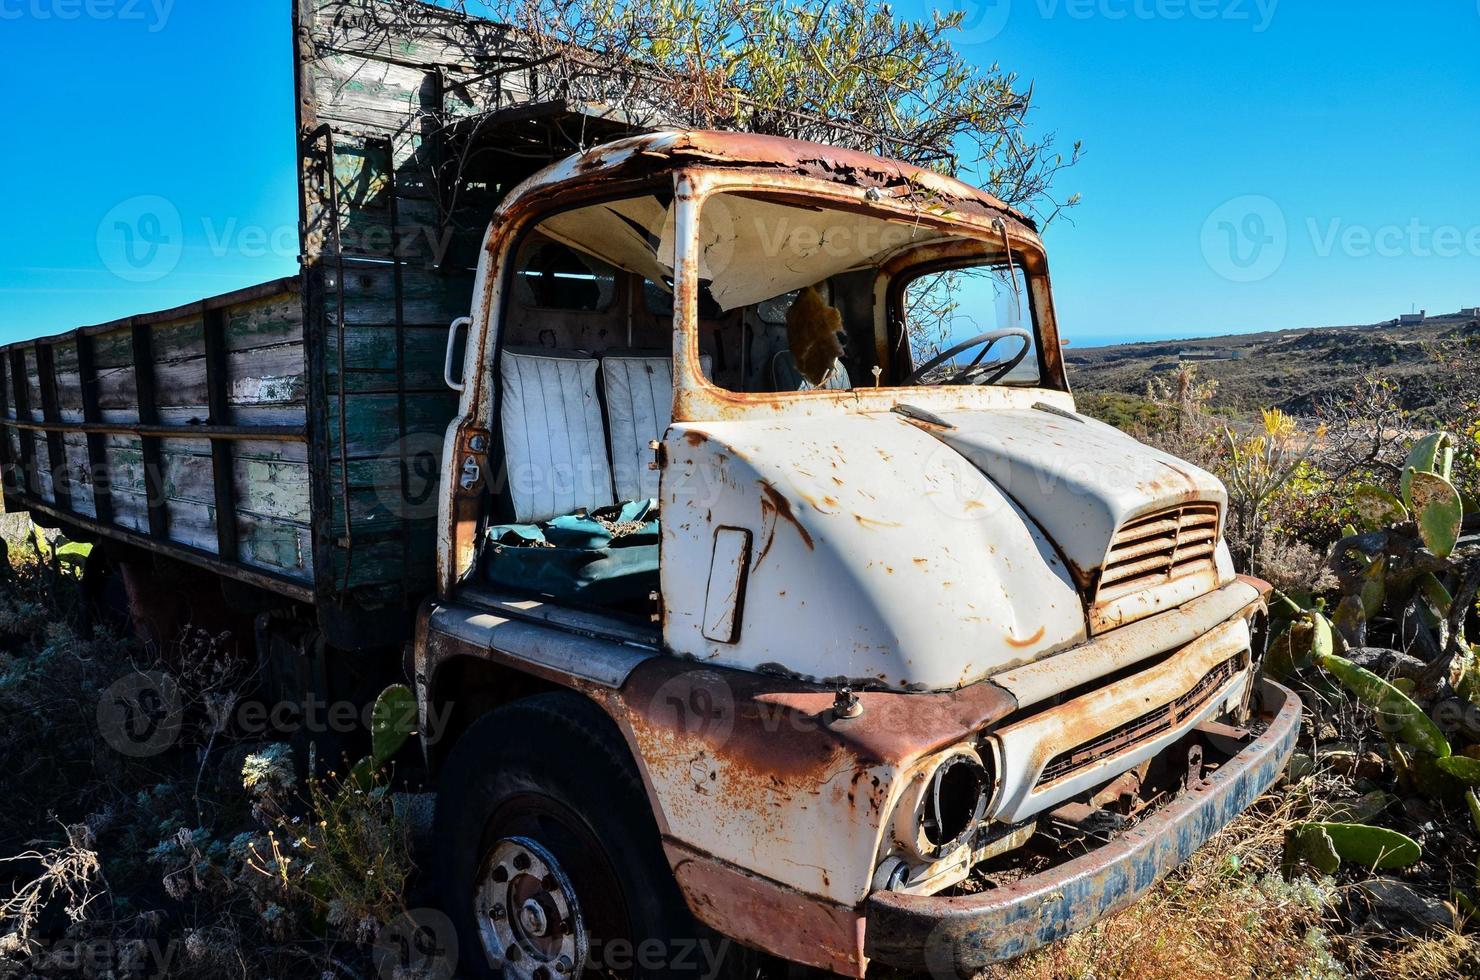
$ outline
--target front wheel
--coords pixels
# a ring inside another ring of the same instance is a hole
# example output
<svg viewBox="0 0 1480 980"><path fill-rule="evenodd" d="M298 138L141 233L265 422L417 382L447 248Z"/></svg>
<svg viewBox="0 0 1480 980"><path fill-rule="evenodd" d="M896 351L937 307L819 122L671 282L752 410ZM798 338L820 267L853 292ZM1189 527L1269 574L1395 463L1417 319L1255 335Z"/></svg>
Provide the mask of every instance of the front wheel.
<svg viewBox="0 0 1480 980"><path fill-rule="evenodd" d="M562 691L520 701L490 713L468 729L453 750L439 781L436 827L441 898L458 931L461 975L519 980L573 980L583 974L629 977L699 977L713 959L691 955L700 945L700 929L687 910L662 853L656 824L632 761L614 726L589 700Z"/></svg>

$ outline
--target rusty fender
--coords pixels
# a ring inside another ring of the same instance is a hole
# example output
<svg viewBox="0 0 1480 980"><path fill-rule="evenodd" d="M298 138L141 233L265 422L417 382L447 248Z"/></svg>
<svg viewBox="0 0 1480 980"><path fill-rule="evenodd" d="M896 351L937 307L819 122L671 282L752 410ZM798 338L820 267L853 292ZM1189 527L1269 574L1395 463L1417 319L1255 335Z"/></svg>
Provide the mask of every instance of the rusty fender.
<svg viewBox="0 0 1480 980"><path fill-rule="evenodd" d="M1048 871L983 894L958 897L925 897L878 891L866 902L866 953L872 959L905 969L928 969L935 978L964 977L988 964L1016 957L1083 928L1131 904L1250 805L1278 778L1294 746L1302 710L1298 697L1280 685L1265 680L1260 694L1268 729L1200 785L1185 792L1123 836L1091 852Z"/></svg>
<svg viewBox="0 0 1480 980"><path fill-rule="evenodd" d="M849 975L860 975L863 967L861 903L869 891L880 839L911 762L996 722L1017 707L1014 697L988 681L943 694L859 692L860 716L840 719L834 711L835 691L782 677L709 667L671 657L658 657L638 665L621 689L598 697L628 738L649 792L671 864L690 908L702 922L737 940L798 962Z"/></svg>

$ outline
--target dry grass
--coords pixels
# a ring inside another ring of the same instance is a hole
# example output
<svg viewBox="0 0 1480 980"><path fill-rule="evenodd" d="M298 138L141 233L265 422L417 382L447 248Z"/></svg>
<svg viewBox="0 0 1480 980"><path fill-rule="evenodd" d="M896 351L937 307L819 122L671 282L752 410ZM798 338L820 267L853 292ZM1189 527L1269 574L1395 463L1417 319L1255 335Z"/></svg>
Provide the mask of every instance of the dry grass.
<svg viewBox="0 0 1480 980"><path fill-rule="evenodd" d="M1375 980L1433 980L1437 978L1480 977L1480 941L1476 937L1455 932L1447 932L1436 936L1408 939L1395 947L1381 950L1362 949L1357 952L1360 973Z"/></svg>
<svg viewBox="0 0 1480 980"><path fill-rule="evenodd" d="M1191 860L1131 908L1038 952L980 975L977 980L1225 980L1232 978L1369 978L1373 980L1427 980L1480 977L1480 937L1450 931L1425 937L1369 932L1341 935L1338 914L1341 891L1331 879L1281 878L1280 867L1286 829L1321 801L1308 798L1314 784L1310 780L1276 789L1198 851Z"/></svg>
<svg viewBox="0 0 1480 980"><path fill-rule="evenodd" d="M1296 796L1284 794L1265 798L1196 853L1189 862L1133 907L1035 954L987 973L981 980L1088 980L1099 977L1123 980L1224 980L1248 977L1333 977L1342 975L1321 925L1337 896L1334 884L1301 879L1287 883L1278 875L1285 828L1295 816Z"/></svg>

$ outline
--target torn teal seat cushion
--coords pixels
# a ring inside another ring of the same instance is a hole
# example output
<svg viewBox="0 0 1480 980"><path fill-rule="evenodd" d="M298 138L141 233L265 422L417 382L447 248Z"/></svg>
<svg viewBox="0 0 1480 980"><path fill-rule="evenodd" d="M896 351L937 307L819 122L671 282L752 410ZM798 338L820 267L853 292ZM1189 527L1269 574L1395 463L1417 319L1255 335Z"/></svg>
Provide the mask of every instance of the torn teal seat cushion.
<svg viewBox="0 0 1480 980"><path fill-rule="evenodd" d="M646 599L658 586L660 528L656 500L642 500L585 514L564 515L539 524L507 524L489 528L483 563L484 578L491 584L514 592L594 605L611 605Z"/></svg>

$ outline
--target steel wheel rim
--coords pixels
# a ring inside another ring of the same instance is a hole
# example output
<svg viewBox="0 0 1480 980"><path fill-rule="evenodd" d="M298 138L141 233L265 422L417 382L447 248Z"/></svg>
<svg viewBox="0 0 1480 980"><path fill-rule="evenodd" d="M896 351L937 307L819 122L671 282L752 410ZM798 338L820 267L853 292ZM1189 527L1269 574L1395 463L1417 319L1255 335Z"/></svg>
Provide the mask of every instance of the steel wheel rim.
<svg viewBox="0 0 1480 980"><path fill-rule="evenodd" d="M562 980L583 972L589 951L589 935L572 881L548 849L529 837L511 836L497 840L485 860L477 880L474 905L480 942L490 966L501 970L506 980Z"/></svg>

